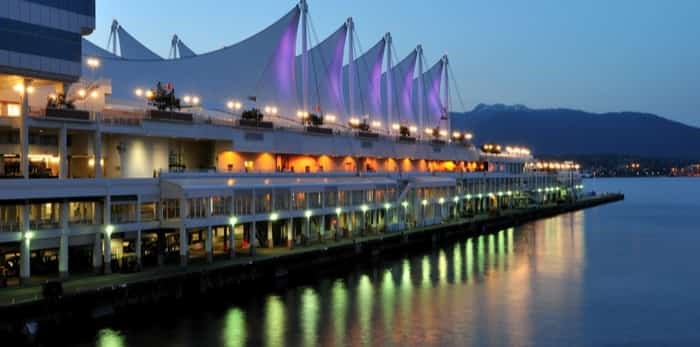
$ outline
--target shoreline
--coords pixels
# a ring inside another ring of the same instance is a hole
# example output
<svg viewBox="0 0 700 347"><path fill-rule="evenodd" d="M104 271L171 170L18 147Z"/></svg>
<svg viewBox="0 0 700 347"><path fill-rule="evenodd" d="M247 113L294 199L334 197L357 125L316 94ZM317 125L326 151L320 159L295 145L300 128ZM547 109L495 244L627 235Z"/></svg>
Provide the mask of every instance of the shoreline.
<svg viewBox="0 0 700 347"><path fill-rule="evenodd" d="M67 280L64 284L64 296L52 299L43 299L40 285L23 288L7 288L0 291L0 332L14 334L21 332L31 333L31 325L47 323L59 324L76 319L92 319L110 316L127 309L149 304L180 300L224 289L232 289L255 285L259 282L280 279L291 279L308 274L310 270L322 271L340 263L360 259L379 259L384 255L419 247L431 247L439 242L448 241L469 236L492 233L502 229L557 215L624 200L624 194L604 194L572 202L527 209L508 210L496 215L479 215L472 218L460 219L437 225L413 229L409 231L367 236L325 244L319 244L290 250L280 248L221 262L196 264L186 269L170 266L129 274L116 274Z"/></svg>

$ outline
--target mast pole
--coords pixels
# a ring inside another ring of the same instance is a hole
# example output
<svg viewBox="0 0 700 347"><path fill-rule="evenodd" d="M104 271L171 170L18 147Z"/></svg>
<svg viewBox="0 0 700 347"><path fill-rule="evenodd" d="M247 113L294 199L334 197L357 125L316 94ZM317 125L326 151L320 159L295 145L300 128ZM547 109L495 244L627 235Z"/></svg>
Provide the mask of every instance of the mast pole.
<svg viewBox="0 0 700 347"><path fill-rule="evenodd" d="M386 87L387 109L387 116L388 130L390 135L392 133L393 121L393 106L392 99L393 95L392 80L392 64L391 60L392 54L391 47L392 49L392 38L390 33L386 33L385 38L385 43L387 50L386 73Z"/></svg>
<svg viewBox="0 0 700 347"><path fill-rule="evenodd" d="M424 118L425 114L424 109L424 98L425 94L424 85L424 79L423 60L423 56L422 45L418 45L416 49L418 56L419 77L418 90L418 120L419 134L424 132Z"/></svg>
<svg viewBox="0 0 700 347"><path fill-rule="evenodd" d="M303 109L304 112L309 112L308 95L308 49L307 20L308 8L306 0L300 0L301 13L302 17L302 87Z"/></svg>
<svg viewBox="0 0 700 347"><path fill-rule="evenodd" d="M449 75L448 71L449 71L448 67L449 61L446 53L443 57L443 66L445 73L444 96L444 116L446 121L446 125L449 139L452 136L451 123L449 112Z"/></svg>
<svg viewBox="0 0 700 347"><path fill-rule="evenodd" d="M119 26L119 25L116 19L114 19L111 26L110 34L110 38L112 45L112 54L117 55L117 39L118 33L117 33Z"/></svg>
<svg viewBox="0 0 700 347"><path fill-rule="evenodd" d="M347 18L347 26L349 38L348 65L348 77L349 99L349 118L353 118L355 113L354 106L355 95L354 82L355 75L354 42L354 23L352 17Z"/></svg>

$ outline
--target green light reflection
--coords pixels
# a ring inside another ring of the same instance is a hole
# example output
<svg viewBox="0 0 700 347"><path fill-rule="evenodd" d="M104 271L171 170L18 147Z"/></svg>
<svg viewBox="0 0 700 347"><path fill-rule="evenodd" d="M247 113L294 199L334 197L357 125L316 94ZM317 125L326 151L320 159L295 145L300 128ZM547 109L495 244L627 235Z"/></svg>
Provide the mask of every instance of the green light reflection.
<svg viewBox="0 0 700 347"><path fill-rule="evenodd" d="M456 243L454 247L453 254L453 267L454 279L455 283L457 283L461 282L462 278L461 279L462 271L462 262L461 247L461 243Z"/></svg>
<svg viewBox="0 0 700 347"><path fill-rule="evenodd" d="M97 347L121 347L125 346L125 338L117 331L110 329L103 329L98 332Z"/></svg>
<svg viewBox="0 0 700 347"><path fill-rule="evenodd" d="M345 337L347 336L346 325L348 294L344 281L339 279L335 281L331 290L331 295L332 323L334 328L335 342L335 346L340 346L345 345Z"/></svg>
<svg viewBox="0 0 700 347"><path fill-rule="evenodd" d="M226 314L224 323L223 340L223 345L230 347L244 346L246 341L246 325L245 312L239 308L236 307L229 310Z"/></svg>
<svg viewBox="0 0 700 347"><path fill-rule="evenodd" d="M284 304L279 296L269 296L265 305L265 318L264 322L265 332L265 340L266 346L272 347L285 346L286 342L284 337L286 328L286 322L285 318L286 310Z"/></svg>
<svg viewBox="0 0 700 347"><path fill-rule="evenodd" d="M423 288L428 288L431 286L430 281L430 263L429 256L425 255L422 259L421 269L422 277L422 281L421 283Z"/></svg>
<svg viewBox="0 0 700 347"><path fill-rule="evenodd" d="M444 250L441 249L439 253L438 264L438 271L440 283L442 284L446 283L447 279L447 258Z"/></svg>
<svg viewBox="0 0 700 347"><path fill-rule="evenodd" d="M317 345L318 337L319 304L319 298L317 293L311 288L305 288L301 297L300 324L301 326L303 346L313 346Z"/></svg>
<svg viewBox="0 0 700 347"><path fill-rule="evenodd" d="M357 289L357 305L359 320L361 340L363 345L368 345L371 341L371 319L373 304L373 292L374 290L370 278L366 275L362 275L359 281Z"/></svg>

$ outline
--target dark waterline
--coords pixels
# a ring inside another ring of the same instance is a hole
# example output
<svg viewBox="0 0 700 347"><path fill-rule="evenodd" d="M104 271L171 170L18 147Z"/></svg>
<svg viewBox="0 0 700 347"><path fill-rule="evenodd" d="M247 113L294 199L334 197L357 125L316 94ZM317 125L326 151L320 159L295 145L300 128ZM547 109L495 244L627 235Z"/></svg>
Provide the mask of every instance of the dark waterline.
<svg viewBox="0 0 700 347"><path fill-rule="evenodd" d="M700 320L700 229L697 222L700 210L700 179L599 179L586 181L587 190L625 192L626 201L539 221L491 235L475 237L369 266L355 268L338 276L321 276L302 285L293 285L263 292L231 292L230 297L191 303L159 312L117 318L98 327L87 327L49 339L42 337L41 343L46 345L149 346L307 346L325 345L346 346L431 346L444 345L467 346L596 346L603 345L620 346L700 345L700 330L695 327Z"/></svg>

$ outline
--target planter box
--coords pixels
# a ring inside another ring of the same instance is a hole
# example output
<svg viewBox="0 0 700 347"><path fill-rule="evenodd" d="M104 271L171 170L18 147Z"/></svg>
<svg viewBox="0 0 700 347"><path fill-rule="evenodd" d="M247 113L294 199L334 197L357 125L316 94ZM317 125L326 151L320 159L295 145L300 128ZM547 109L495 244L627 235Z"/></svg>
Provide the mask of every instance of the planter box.
<svg viewBox="0 0 700 347"><path fill-rule="evenodd" d="M193 122L193 114L189 113L186 113L171 111L149 110L148 114L151 120L160 121L167 121L188 122Z"/></svg>
<svg viewBox="0 0 700 347"><path fill-rule="evenodd" d="M406 143L414 143L416 142L416 138L415 137L401 136L398 139L399 142Z"/></svg>
<svg viewBox="0 0 700 347"><path fill-rule="evenodd" d="M244 119L240 119L239 121L239 125L245 127L261 128L268 129L272 129L274 126L273 122L259 121L259 122L254 120Z"/></svg>
<svg viewBox="0 0 700 347"><path fill-rule="evenodd" d="M56 118L67 119L82 120L86 121L90 120L90 113L87 111L71 109L67 109L47 108L46 111L46 118Z"/></svg>
<svg viewBox="0 0 700 347"><path fill-rule="evenodd" d="M307 132L322 134L331 135L333 134L333 130L329 128L318 127L312 126L307 126L306 129Z"/></svg>
<svg viewBox="0 0 700 347"><path fill-rule="evenodd" d="M376 133L363 131L358 131L357 135L358 137L367 138L378 138L380 134Z"/></svg>

